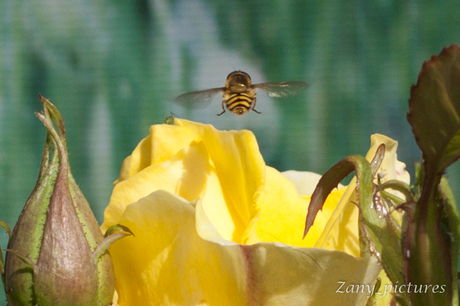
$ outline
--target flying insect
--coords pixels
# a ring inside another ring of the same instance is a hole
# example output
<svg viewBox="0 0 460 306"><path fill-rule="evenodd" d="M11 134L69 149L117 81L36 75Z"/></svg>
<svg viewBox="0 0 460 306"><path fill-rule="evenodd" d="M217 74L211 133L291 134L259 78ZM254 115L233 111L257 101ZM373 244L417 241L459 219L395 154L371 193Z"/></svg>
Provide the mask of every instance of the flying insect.
<svg viewBox="0 0 460 306"><path fill-rule="evenodd" d="M207 106L215 95L220 92L223 98L222 103L222 112L217 114L219 116L225 113L226 109L237 115L244 115L250 110L260 114L260 112L255 109L256 105L256 97L257 89L261 89L267 92L270 97L280 98L283 97L291 97L301 93L308 86L305 82L299 81L291 81L276 83L267 83L253 84L250 76L246 72L240 71L232 71L227 77L225 87L208 89L206 90L190 92L181 95L176 98L176 103L186 106L190 106L193 108L201 108Z"/></svg>

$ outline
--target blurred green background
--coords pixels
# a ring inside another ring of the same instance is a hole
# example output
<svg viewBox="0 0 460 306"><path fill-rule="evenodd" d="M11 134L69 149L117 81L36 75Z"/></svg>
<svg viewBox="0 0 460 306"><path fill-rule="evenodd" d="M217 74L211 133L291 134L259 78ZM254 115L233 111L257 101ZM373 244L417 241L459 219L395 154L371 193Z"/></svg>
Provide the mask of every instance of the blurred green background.
<svg viewBox="0 0 460 306"><path fill-rule="evenodd" d="M399 157L413 174L414 162L421 157L406 120L407 106L411 84L415 83L423 61L452 43L460 43L460 1L387 1L343 0L287 1L162 0L140 1L112 0L57 0L23 1L1 0L0 8L0 218L13 226L36 181L45 137L45 129L33 113L42 108L37 96L39 92L58 106L66 122L72 173L101 221L122 161L147 134L150 125L162 122L172 111L179 117L212 124L221 129L251 129L257 136L266 163L280 170L296 169L323 173L341 158L351 154L366 154L371 133L383 133L399 141ZM219 97L203 110L184 109L171 102L178 94L189 91L223 86L228 73L235 70L247 71L255 83L302 79L309 84L308 90L297 98L275 101L260 92L257 107L262 114L251 113L241 118L228 112L220 117L215 116L221 109ZM460 165L453 165L448 172L456 197L460 200ZM6 248L7 236L1 232L0 245Z"/></svg>

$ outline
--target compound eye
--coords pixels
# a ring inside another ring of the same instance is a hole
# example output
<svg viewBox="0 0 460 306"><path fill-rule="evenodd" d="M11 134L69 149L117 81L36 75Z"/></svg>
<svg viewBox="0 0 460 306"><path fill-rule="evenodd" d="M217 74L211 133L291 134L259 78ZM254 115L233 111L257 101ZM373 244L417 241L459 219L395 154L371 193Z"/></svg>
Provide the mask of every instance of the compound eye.
<svg viewBox="0 0 460 306"><path fill-rule="evenodd" d="M230 87L230 90L234 93L239 93L244 92L248 89L247 88L244 84L235 84Z"/></svg>

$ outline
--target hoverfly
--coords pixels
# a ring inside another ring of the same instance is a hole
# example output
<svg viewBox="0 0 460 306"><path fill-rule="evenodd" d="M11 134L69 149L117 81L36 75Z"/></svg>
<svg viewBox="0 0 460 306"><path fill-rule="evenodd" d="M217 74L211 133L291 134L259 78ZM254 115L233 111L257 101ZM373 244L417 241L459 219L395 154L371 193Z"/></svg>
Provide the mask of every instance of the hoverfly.
<svg viewBox="0 0 460 306"><path fill-rule="evenodd" d="M261 89L267 92L270 97L285 97L297 95L303 91L307 86L306 82L296 81L292 81L276 83L268 83L252 84L251 77L246 73L242 71L233 71L227 77L225 87L219 88L214 88L205 90L186 93L181 95L176 98L176 102L183 105L188 105L192 107L199 108L208 105L214 95L221 92L223 97L222 106L222 112L217 114L219 116L226 112L226 108L233 113L237 115L243 115L251 110L259 114L262 113L255 109L256 103L256 93L257 89Z"/></svg>

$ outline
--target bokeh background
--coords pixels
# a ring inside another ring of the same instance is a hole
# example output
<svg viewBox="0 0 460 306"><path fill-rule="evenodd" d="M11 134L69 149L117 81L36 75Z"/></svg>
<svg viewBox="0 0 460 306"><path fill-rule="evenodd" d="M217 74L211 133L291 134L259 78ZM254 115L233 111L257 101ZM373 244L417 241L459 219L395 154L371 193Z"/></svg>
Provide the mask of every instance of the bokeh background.
<svg viewBox="0 0 460 306"><path fill-rule="evenodd" d="M296 169L323 173L342 157L353 154L366 154L371 133L383 133L399 141L399 157L413 174L415 161L421 157L406 119L411 84L415 83L423 61L452 43L460 43L460 2L456 0L435 1L295 0L149 0L137 1L115 0L55 0L25 1L1 0L0 9L0 218L13 226L36 181L46 132L33 112L41 109L38 92L58 106L66 122L72 172L100 222L122 161L147 134L150 125L163 122L172 111L179 117L212 124L221 129L251 129L256 135L266 163L280 170ZM275 82L287 80L303 80L309 84L308 90L298 97L275 101L260 92L257 107L262 114L251 113L242 117L227 113L218 118L215 114L221 111L219 96L205 109L186 109L172 103L174 97L184 92L223 86L227 75L236 69L250 73L254 82ZM455 195L460 200L460 165L453 165L448 172ZM0 245L6 248L7 236L0 230ZM0 305L5 301L0 292Z"/></svg>

